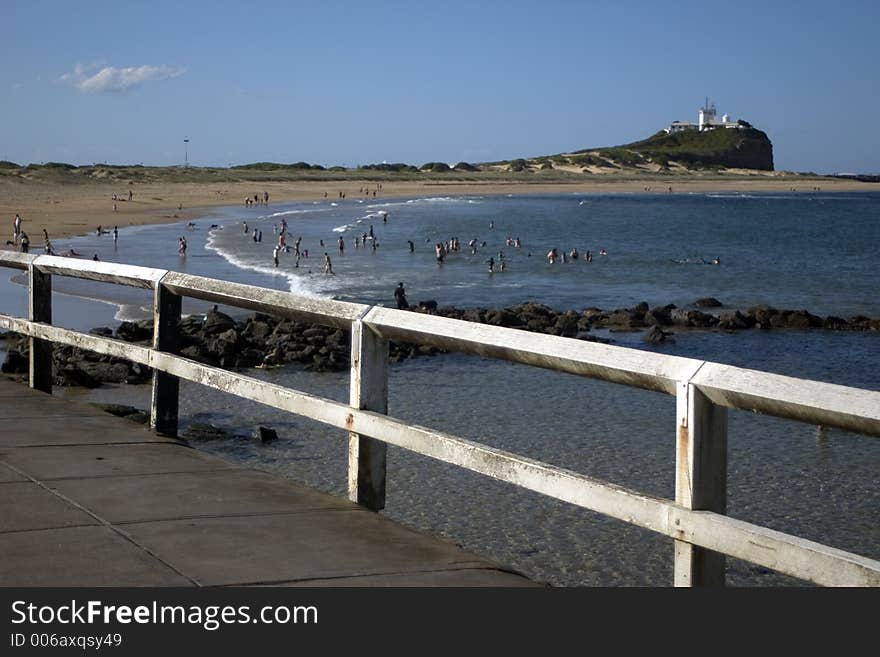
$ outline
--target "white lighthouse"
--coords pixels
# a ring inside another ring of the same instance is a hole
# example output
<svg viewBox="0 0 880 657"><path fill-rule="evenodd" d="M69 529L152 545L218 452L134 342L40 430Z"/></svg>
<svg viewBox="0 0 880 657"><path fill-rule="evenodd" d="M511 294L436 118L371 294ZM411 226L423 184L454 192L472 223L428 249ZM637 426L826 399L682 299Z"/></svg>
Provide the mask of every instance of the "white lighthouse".
<svg viewBox="0 0 880 657"><path fill-rule="evenodd" d="M710 104L707 97L704 106L699 109L698 123L694 123L689 121L674 121L663 130L668 134L686 131L708 131L720 128L736 129L749 127L748 124L742 121L731 121L728 114L722 115L721 121L716 121L716 108L714 104Z"/></svg>
<svg viewBox="0 0 880 657"><path fill-rule="evenodd" d="M716 121L716 109L713 103L711 106L707 97L706 99L706 103L699 111L699 117L698 130L703 131L711 128Z"/></svg>

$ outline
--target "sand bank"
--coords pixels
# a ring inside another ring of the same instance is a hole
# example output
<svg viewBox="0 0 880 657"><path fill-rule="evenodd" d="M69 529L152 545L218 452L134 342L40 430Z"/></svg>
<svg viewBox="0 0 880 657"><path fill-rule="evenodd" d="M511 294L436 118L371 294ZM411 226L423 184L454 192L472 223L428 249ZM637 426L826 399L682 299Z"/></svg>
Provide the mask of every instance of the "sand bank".
<svg viewBox="0 0 880 657"><path fill-rule="evenodd" d="M360 189L375 190L377 183L361 180L243 182L217 183L154 183L88 182L75 184L7 181L0 181L0 216L4 223L0 248L12 237L12 220L19 212L34 249L42 247L42 229L46 229L51 239L91 233L100 225L106 228L174 222L195 218L212 206L244 206L244 198L268 192L270 205L288 201L319 200L325 198L338 200L341 191L348 200L367 197ZM814 193L813 187L818 184L822 192L845 191L880 191L880 186L856 181L837 179L798 181L757 177L753 179L697 180L690 178L638 181L587 180L583 182L550 183L445 181L434 179L426 181L381 181L382 189L376 192L376 198L460 195L563 193L645 193L647 186L654 193L667 192L670 185L673 193L708 192L744 192L767 191Z"/></svg>

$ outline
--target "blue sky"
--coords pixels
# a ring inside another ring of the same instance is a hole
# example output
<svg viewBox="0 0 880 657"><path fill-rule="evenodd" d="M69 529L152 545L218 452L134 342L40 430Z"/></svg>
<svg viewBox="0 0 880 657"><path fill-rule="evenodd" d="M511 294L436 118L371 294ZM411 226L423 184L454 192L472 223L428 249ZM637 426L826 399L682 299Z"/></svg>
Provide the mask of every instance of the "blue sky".
<svg viewBox="0 0 880 657"><path fill-rule="evenodd" d="M547 1L341 2L250 2L3 0L0 123L0 158L22 163L37 162L178 164L225 165L261 161L355 165L375 162L486 161L548 154L640 140L674 120L694 120L706 95L734 119L743 118L771 136L777 169L824 172L880 172L880 133L873 124L880 102L878 78L880 2L721 2Z"/></svg>

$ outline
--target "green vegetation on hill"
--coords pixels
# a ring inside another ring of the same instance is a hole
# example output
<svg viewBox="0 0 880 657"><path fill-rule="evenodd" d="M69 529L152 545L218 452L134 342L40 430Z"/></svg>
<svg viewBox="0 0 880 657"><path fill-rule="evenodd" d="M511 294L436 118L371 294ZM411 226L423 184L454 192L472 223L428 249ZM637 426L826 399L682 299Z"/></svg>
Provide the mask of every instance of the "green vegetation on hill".
<svg viewBox="0 0 880 657"><path fill-rule="evenodd" d="M670 133L661 130L647 139L607 150L625 150L652 159L662 156L691 168L702 168L715 166L769 170L773 170L772 145L765 133L750 127L735 129L717 129L700 132L693 130Z"/></svg>
<svg viewBox="0 0 880 657"><path fill-rule="evenodd" d="M419 170L414 166L403 163L384 163L363 165L357 167L361 170L365 170L391 172L416 172Z"/></svg>
<svg viewBox="0 0 880 657"><path fill-rule="evenodd" d="M283 164L271 162L259 162L249 164L232 166L231 169L243 169L269 171L288 170L324 170L323 166L317 164L313 165L305 162L298 162L290 164Z"/></svg>

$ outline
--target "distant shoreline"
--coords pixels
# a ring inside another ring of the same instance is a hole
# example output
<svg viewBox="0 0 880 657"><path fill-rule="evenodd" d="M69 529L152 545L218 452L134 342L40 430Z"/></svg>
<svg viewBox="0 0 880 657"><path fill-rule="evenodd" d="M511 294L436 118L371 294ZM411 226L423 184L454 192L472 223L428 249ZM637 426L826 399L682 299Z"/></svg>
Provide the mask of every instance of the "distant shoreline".
<svg viewBox="0 0 880 657"><path fill-rule="evenodd" d="M489 178L482 180L450 180L438 175L424 180L398 180L378 175L374 179L358 178L206 182L153 182L99 181L55 182L0 179L0 214L7 223L1 247L12 237L12 221L17 212L23 218L22 228L29 234L32 251L42 251L42 229L46 229L51 240L93 233L99 225L105 228L183 222L202 216L209 208L241 206L243 219L266 207L245 207L244 198L269 192L269 211L276 204L299 201L340 201L343 192L346 201L361 199L380 199L448 195L479 195L577 193L670 193L708 193L793 192L807 194L821 192L880 192L880 185L836 178L771 175L736 176L701 179L695 176L639 177L604 177L543 180L535 177L512 181Z"/></svg>

